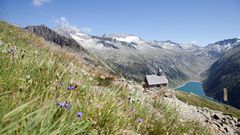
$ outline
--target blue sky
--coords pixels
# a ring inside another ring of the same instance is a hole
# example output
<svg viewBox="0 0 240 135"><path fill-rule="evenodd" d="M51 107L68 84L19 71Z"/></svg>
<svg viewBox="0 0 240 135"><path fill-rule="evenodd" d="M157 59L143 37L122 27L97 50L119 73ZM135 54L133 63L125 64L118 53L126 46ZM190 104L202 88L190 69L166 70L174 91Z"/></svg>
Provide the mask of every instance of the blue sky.
<svg viewBox="0 0 240 135"><path fill-rule="evenodd" d="M202 46L222 39L238 37L240 36L240 0L83 0L4 0L0 0L0 16L11 23L17 24L21 26L44 24L52 28L56 27L56 26L63 22L90 34L96 35L100 35L112 33L125 33L134 34L146 40L170 40L182 43L195 43Z"/></svg>

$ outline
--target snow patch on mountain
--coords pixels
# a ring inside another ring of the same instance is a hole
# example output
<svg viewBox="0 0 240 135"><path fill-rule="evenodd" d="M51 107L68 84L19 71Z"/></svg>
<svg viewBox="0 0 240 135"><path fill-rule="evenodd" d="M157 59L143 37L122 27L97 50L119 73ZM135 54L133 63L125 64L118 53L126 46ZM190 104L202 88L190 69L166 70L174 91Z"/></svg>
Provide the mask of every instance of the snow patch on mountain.
<svg viewBox="0 0 240 135"><path fill-rule="evenodd" d="M202 47L199 46L194 44L184 44L176 43L172 41L168 40L164 41L150 41L150 43L152 47L161 48L167 50L183 50L189 52L194 52L200 50L202 50Z"/></svg>
<svg viewBox="0 0 240 135"><path fill-rule="evenodd" d="M240 39L236 38L232 38L234 39L227 39L220 41L207 45L204 49L203 55L204 54L209 56L218 57L222 55L227 51L239 45L240 45Z"/></svg>
<svg viewBox="0 0 240 135"><path fill-rule="evenodd" d="M157 41L155 40L151 41L147 41L143 40L137 36L130 34L112 34L100 36L95 36L89 35L79 31L77 31L68 27L61 26L57 28L54 30L63 35L70 37L74 39L80 44L84 47L88 49L120 49L124 51L129 51L129 49L133 49L151 52L151 51L156 50L160 50L158 51L164 50L168 52L173 52L182 51L188 53L192 53L192 55L212 57L213 58L217 58L233 47L240 45L240 40L239 38L227 39L210 44L208 46L204 47L199 46L194 44L183 44L174 42L170 40L162 41Z"/></svg>
<svg viewBox="0 0 240 135"><path fill-rule="evenodd" d="M140 39L138 37L134 36L128 36L126 37L116 38L116 40L125 42L129 43L139 41Z"/></svg>
<svg viewBox="0 0 240 135"><path fill-rule="evenodd" d="M118 41L129 43L133 43L131 42L138 43L143 43L144 41L138 37L134 35L130 34L111 34L106 36L109 37Z"/></svg>
<svg viewBox="0 0 240 135"><path fill-rule="evenodd" d="M88 49L103 49L104 47L104 45L100 43L96 43L98 42L95 40L90 36L83 33L70 33L71 38L73 38L75 40L84 47Z"/></svg>

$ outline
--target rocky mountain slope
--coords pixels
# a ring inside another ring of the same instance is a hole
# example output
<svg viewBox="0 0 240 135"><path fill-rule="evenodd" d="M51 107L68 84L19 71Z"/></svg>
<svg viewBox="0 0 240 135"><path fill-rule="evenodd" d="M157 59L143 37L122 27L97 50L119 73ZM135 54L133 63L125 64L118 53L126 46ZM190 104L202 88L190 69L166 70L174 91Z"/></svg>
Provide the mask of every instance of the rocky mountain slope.
<svg viewBox="0 0 240 135"><path fill-rule="evenodd" d="M43 38L47 41L51 43L56 46L59 46L60 48L64 48L72 51L78 54L78 58L79 57L83 58L86 65L87 64L91 66L102 68L102 70L112 71L109 67L108 65L107 65L99 59L89 53L90 52L72 38L66 35L59 34L53 30L44 25L40 25L38 26L28 26L24 28L24 30L35 34ZM67 29L65 28L59 28L59 32L62 29ZM66 34L70 32L73 32L71 31L67 31Z"/></svg>
<svg viewBox="0 0 240 135"><path fill-rule="evenodd" d="M206 94L211 97L220 101L223 101L223 88L228 88L229 100L227 103L238 108L240 108L240 58L240 43L234 47L234 48L229 50L212 65L211 68L207 71L208 75L208 79L204 82L206 91Z"/></svg>
<svg viewBox="0 0 240 135"><path fill-rule="evenodd" d="M102 37L94 36L89 35L77 32L74 32L62 29L56 28L57 32L74 39L89 51L104 61L115 71L119 74L124 76L127 78L142 81L145 74L152 74L156 73L157 69L160 68L163 70L172 83L169 83L173 86L177 85L187 80L194 79L199 79L198 76L200 72L206 70L211 64L213 60L209 59L209 58L195 52L204 49L196 45L190 44L183 44L175 43L171 41L146 41L134 35L123 34L119 34L103 35Z"/></svg>
<svg viewBox="0 0 240 135"><path fill-rule="evenodd" d="M202 52L204 55L216 58L219 58L221 56L227 51L235 47L240 43L240 39L238 38L235 38L231 39L227 39L220 41L210 44L205 47L203 52Z"/></svg>
<svg viewBox="0 0 240 135"><path fill-rule="evenodd" d="M26 30L34 33L44 38L45 40L50 41L62 47L68 47L74 49L78 50L76 51L81 51L86 53L88 51L81 46L81 45L71 38L69 38L65 36L61 35L54 31L44 25L40 25L38 26L28 26L24 28Z"/></svg>

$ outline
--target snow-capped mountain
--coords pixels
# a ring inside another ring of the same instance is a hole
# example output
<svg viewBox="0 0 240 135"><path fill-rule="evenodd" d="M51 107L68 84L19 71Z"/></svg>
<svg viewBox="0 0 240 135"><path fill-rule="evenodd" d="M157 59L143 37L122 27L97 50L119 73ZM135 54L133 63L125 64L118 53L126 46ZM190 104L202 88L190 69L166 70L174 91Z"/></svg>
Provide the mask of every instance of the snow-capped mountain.
<svg viewBox="0 0 240 135"><path fill-rule="evenodd" d="M172 83L173 85L187 80L198 75L202 71L208 68L212 61L205 57L195 55L195 51L203 49L197 45L189 44L184 44L176 43L172 41L168 40L164 41L146 41L137 36L129 34L112 34L100 36L94 36L85 34L78 31L78 32L69 31L69 30L63 32L61 28L60 33L64 33L65 35L69 36L74 39L91 53L95 55L109 65L113 70L122 75L126 77L138 80L142 80L145 74L152 74L156 72L158 68L161 68L166 74ZM55 29L56 32L60 29Z"/></svg>
<svg viewBox="0 0 240 135"><path fill-rule="evenodd" d="M108 37L114 39L118 41L120 41L128 43L133 43L131 42L138 43L143 43L144 41L140 38L132 34L110 34L108 35L104 35L104 37Z"/></svg>
<svg viewBox="0 0 240 135"><path fill-rule="evenodd" d="M203 47L197 46L199 45L188 43L190 44L181 44L182 49L183 49L189 52L196 52L197 53L199 51L203 50Z"/></svg>
<svg viewBox="0 0 240 135"><path fill-rule="evenodd" d="M55 31L60 34L67 37L71 37L70 34L73 33L82 33L76 28L71 27L64 25L59 25L58 27L54 28L54 32Z"/></svg>
<svg viewBox="0 0 240 135"><path fill-rule="evenodd" d="M157 40L151 41L146 41L137 36L130 34L112 34L100 36L96 36L88 35L82 32L69 30L63 27L59 27L61 28L54 28L56 29L54 30L63 35L70 37L74 39L86 48L91 49L122 49L133 48L138 50L145 49L153 48L167 50L171 50L175 51L176 50L180 50L190 52L194 52L203 48L193 44L184 44L176 43L172 41L168 40L164 41L155 41Z"/></svg>
<svg viewBox="0 0 240 135"><path fill-rule="evenodd" d="M151 46L153 47L165 49L169 50L170 49L182 49L182 46L181 48L180 44L173 42L169 40L163 41L159 41L153 40L155 41L150 41Z"/></svg>
<svg viewBox="0 0 240 135"><path fill-rule="evenodd" d="M212 57L216 57L216 58L221 56L227 51L239 45L240 43L240 39L238 38L234 38L232 39L227 39L213 43L208 45L204 48L204 52L203 52L204 54Z"/></svg>
<svg viewBox="0 0 240 135"><path fill-rule="evenodd" d="M201 51L205 49L204 48L194 44L184 44L178 43L168 40L164 41L150 41L150 44L152 47L161 48L165 50L170 50L168 51L175 50L182 51L192 53L190 54L197 56L201 56L201 54L202 56Z"/></svg>

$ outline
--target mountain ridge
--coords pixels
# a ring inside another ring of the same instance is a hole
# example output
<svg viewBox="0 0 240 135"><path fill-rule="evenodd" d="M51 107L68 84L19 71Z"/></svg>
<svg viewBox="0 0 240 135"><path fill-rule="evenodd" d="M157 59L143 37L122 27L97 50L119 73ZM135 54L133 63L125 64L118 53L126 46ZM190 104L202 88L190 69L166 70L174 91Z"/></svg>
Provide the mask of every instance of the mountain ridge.
<svg viewBox="0 0 240 135"><path fill-rule="evenodd" d="M205 49L205 53L206 53L208 54L204 54L206 55L217 58L222 57L220 56L224 55L225 52L235 47L240 43L240 39L238 38L232 38L230 39L226 39L218 41L214 43L212 43L206 46Z"/></svg>
<svg viewBox="0 0 240 135"><path fill-rule="evenodd" d="M112 67L115 71L128 78L133 79L140 81L143 79L145 74L153 74L160 67L166 72L172 82L176 82L175 85L180 82L183 82L191 78L189 76L197 76L199 71L203 71L213 60L207 60L207 62L203 61L209 58L199 55L192 53L202 49L202 47L196 45L190 44L180 44L169 40L165 41L146 41L134 35L129 35L132 36L134 36L134 40L130 42L124 42L125 39L117 40L117 38L121 38L129 36L125 34L115 35L111 36L105 35L101 37L81 34L77 33L68 33L74 39L80 44L87 49L93 54L102 59ZM196 68L189 68L191 64ZM195 61L202 61L198 62Z"/></svg>
<svg viewBox="0 0 240 135"><path fill-rule="evenodd" d="M53 42L56 44L61 46L62 47L71 47L73 49L78 49L76 50L81 51L85 53L88 53L86 49L85 49L78 43L74 40L65 36L61 35L44 25L40 25L36 26L28 26L23 29L34 33L44 38L45 40Z"/></svg>
<svg viewBox="0 0 240 135"><path fill-rule="evenodd" d="M239 106L240 100L240 90L239 92L240 86L240 43L233 48L229 50L223 55L215 62L213 64L209 69L207 72L207 78L204 82L205 89L206 94L211 97L222 102L224 102L223 97L223 88L227 88L228 89L229 101L225 103L232 105L237 108L240 108L240 104Z"/></svg>

